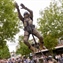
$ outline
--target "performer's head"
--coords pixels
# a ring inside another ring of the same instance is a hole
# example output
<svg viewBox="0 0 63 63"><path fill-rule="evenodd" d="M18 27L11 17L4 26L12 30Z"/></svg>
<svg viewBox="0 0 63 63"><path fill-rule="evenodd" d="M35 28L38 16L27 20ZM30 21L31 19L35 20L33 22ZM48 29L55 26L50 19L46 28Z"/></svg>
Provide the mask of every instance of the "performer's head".
<svg viewBox="0 0 63 63"><path fill-rule="evenodd" d="M29 17L29 13L27 12L24 13L24 18L28 18Z"/></svg>

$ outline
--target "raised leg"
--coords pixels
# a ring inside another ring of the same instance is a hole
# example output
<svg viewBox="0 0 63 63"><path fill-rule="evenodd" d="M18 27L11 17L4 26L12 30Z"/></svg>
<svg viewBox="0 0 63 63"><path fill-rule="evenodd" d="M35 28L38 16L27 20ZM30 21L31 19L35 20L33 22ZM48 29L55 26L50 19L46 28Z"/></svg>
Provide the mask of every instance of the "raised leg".
<svg viewBox="0 0 63 63"><path fill-rule="evenodd" d="M39 41L40 47L39 45L40 49L44 49L43 46L44 46L43 43L43 39L41 35L36 28L33 29L33 33L38 39L39 37Z"/></svg>

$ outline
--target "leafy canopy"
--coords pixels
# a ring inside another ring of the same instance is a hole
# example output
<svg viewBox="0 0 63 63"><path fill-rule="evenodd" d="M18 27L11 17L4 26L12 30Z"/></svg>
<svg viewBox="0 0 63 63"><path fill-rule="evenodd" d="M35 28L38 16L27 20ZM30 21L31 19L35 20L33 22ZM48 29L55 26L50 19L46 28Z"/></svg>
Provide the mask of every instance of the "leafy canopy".
<svg viewBox="0 0 63 63"><path fill-rule="evenodd" d="M12 40L14 36L19 30L19 21L17 17L17 13L15 11L14 3L13 2L15 1L11 0L0 0L0 46L5 44L6 40L12 39L10 40Z"/></svg>
<svg viewBox="0 0 63 63"><path fill-rule="evenodd" d="M45 10L40 12L41 17L38 19L39 29L40 32L41 30L41 34L42 33L44 38L44 42L45 46L49 49L51 49L55 47L57 45L58 41L57 39L58 39L63 36L63 24L62 26L63 22L63 2L62 4L63 0L62 2L59 1L60 4L59 7L57 1L54 1L50 3L49 7L46 7Z"/></svg>

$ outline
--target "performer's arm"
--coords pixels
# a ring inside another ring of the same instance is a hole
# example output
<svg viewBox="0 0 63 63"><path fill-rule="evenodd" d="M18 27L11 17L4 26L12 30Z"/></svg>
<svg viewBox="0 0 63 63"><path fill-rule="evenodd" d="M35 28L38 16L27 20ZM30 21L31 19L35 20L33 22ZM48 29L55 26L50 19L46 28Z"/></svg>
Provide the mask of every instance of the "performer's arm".
<svg viewBox="0 0 63 63"><path fill-rule="evenodd" d="M34 18L33 17L33 11L28 8L23 5L25 4L21 4L22 8L23 8L28 11L29 11L30 15L30 17Z"/></svg>
<svg viewBox="0 0 63 63"><path fill-rule="evenodd" d="M23 18L20 12L19 7L17 3L15 3L15 6L18 12L18 15L19 19L23 21Z"/></svg>

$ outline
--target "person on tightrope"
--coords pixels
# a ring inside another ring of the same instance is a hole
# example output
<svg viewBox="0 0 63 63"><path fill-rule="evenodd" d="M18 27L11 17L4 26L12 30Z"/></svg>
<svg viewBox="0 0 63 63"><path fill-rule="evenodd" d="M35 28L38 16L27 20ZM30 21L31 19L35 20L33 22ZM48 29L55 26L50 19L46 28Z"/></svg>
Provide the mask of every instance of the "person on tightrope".
<svg viewBox="0 0 63 63"><path fill-rule="evenodd" d="M15 2L15 6L18 12L18 16L21 21L23 22L24 28L24 42L28 47L30 49L34 52L36 51L36 47L35 49L28 41L30 34L32 34L36 36L38 39L39 37L40 42L38 43L40 44L39 48L42 49L43 49L43 39L41 35L38 31L33 24L33 11L27 8L24 4L20 4L21 7L23 7L21 8L26 10L29 11L24 13L24 17L21 15L18 4L16 3Z"/></svg>

